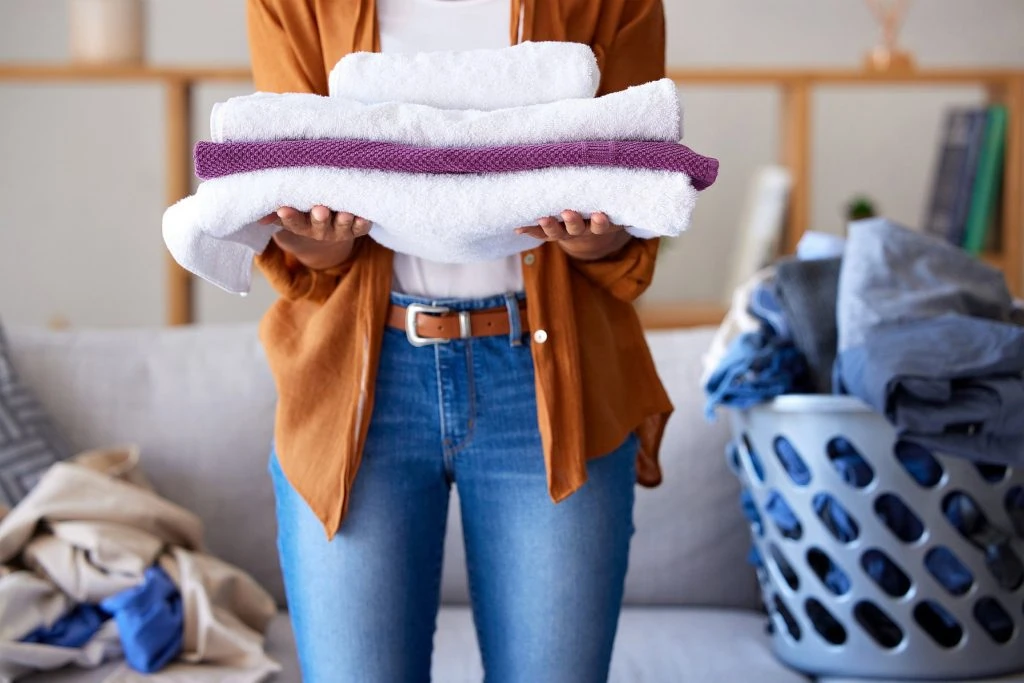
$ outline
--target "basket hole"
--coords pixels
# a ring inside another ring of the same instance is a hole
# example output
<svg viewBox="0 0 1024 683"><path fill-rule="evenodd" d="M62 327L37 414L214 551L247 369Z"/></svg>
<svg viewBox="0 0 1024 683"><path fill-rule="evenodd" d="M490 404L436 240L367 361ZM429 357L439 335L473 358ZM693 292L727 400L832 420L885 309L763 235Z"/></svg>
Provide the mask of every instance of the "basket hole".
<svg viewBox="0 0 1024 683"><path fill-rule="evenodd" d="M727 444L725 453L727 462L732 472L737 475L741 473L740 450L736 442L733 440Z"/></svg>
<svg viewBox="0 0 1024 683"><path fill-rule="evenodd" d="M1004 465L977 463L975 466L980 476L987 482L993 484L997 484L1003 481L1006 477L1009 469Z"/></svg>
<svg viewBox="0 0 1024 683"><path fill-rule="evenodd" d="M845 544L854 541L859 535L859 528L857 522L852 516L832 495L825 493L819 493L814 496L812 503L816 513L828 531L840 542Z"/></svg>
<svg viewBox="0 0 1024 683"><path fill-rule="evenodd" d="M835 437L828 442L826 449L827 454L833 466L844 480L850 485L856 488L863 488L869 485L874 477L873 469L851 442L842 437Z"/></svg>
<svg viewBox="0 0 1024 683"><path fill-rule="evenodd" d="M946 496L943 501L943 511L950 524L959 531L964 538L984 552L986 565L1000 586L1007 590L1017 590L1024 582L1024 565L1011 546L1010 539L1004 532L991 526L988 519L972 497L958 490Z"/></svg>
<svg viewBox="0 0 1024 683"><path fill-rule="evenodd" d="M792 540L799 540L802 536L802 526L792 509L778 491L772 490L769 494L765 507L767 515L772 519L782 536Z"/></svg>
<svg viewBox="0 0 1024 683"><path fill-rule="evenodd" d="M834 645L841 645L846 642L847 636L845 628L821 603L813 598L809 598L805 605L807 615L815 629L826 641Z"/></svg>
<svg viewBox="0 0 1024 683"><path fill-rule="evenodd" d="M927 488L932 488L941 481L943 474L942 467L930 451L915 443L904 441L898 441L895 446L895 456L909 476L921 486Z"/></svg>
<svg viewBox="0 0 1024 683"><path fill-rule="evenodd" d="M789 440L782 436L777 436L773 443L773 448L780 463L793 482L799 486L806 486L811 481L811 473L803 459Z"/></svg>
<svg viewBox="0 0 1024 683"><path fill-rule="evenodd" d="M963 628L948 611L936 602L932 601L926 601L919 604L914 610L914 617L919 626L940 646L946 648L952 648L959 644L963 636Z"/></svg>
<svg viewBox="0 0 1024 683"><path fill-rule="evenodd" d="M796 591L799 589L799 576L783 554L775 544L769 544L769 552L774 563L779 573L791 590Z"/></svg>
<svg viewBox="0 0 1024 683"><path fill-rule="evenodd" d="M883 551L876 549L870 549L861 556L861 563L864 570L879 587L890 596L896 598L902 597L908 593L911 587L911 581L907 574L892 560Z"/></svg>
<svg viewBox="0 0 1024 683"><path fill-rule="evenodd" d="M871 602L864 601L857 603L854 609L854 615L860 625L864 630L877 644L886 649L892 649L898 646L903 640L903 633L899 626L878 607Z"/></svg>
<svg viewBox="0 0 1024 683"><path fill-rule="evenodd" d="M990 597L985 597L978 601L973 610L975 619L996 643L1005 644L1012 638L1015 626L1011 617L998 601Z"/></svg>
<svg viewBox="0 0 1024 683"><path fill-rule="evenodd" d="M758 481L765 482L765 473L763 463L756 451L753 447L747 434L745 432L741 437L742 442L752 469Z"/></svg>
<svg viewBox="0 0 1024 683"><path fill-rule="evenodd" d="M851 584L848 576L825 552L818 548L811 548L807 554L807 560L809 565L825 586L834 594L838 596L844 595L850 590Z"/></svg>
<svg viewBox="0 0 1024 683"><path fill-rule="evenodd" d="M1018 537L1024 538L1024 487L1020 486L1015 486L1008 491L1005 498L1005 507L1015 531Z"/></svg>
<svg viewBox="0 0 1024 683"><path fill-rule="evenodd" d="M967 593L973 584L974 580L972 573L948 548L940 546L929 551L926 555L924 563L929 572L939 584L954 596L961 596Z"/></svg>
<svg viewBox="0 0 1024 683"><path fill-rule="evenodd" d="M786 629L789 634L795 641L799 641L802 636L800 627L794 616L778 594L773 595L773 602L776 614L781 618Z"/></svg>
<svg viewBox="0 0 1024 683"><path fill-rule="evenodd" d="M750 525L753 532L758 538L763 537L764 533L763 521L752 494L748 489L745 488L740 491L740 498L741 508Z"/></svg>
<svg viewBox="0 0 1024 683"><path fill-rule="evenodd" d="M880 496L876 499L874 507L876 513L880 519L898 539L906 543L913 543L920 539L924 532L924 525L908 506L896 495L887 493Z"/></svg>

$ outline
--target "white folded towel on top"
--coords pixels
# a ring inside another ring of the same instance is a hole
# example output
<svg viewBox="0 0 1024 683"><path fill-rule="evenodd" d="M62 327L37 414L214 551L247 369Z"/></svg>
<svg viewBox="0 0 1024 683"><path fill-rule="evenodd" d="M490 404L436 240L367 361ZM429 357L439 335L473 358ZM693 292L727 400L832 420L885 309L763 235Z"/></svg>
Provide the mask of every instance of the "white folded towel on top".
<svg viewBox="0 0 1024 683"><path fill-rule="evenodd" d="M305 212L318 204L340 208L373 221L370 238L393 250L440 262L468 262L494 260L536 247L536 239L514 233L516 228L536 223L537 217L555 215L568 208L586 215L602 210L616 224L641 227L628 230L637 237L676 236L688 226L697 194L687 176L676 173L608 167L580 168L555 168L507 174L457 175L429 175L305 167L267 170L220 177L203 182L195 194L168 208L163 217L163 237L172 255L183 267L232 293L249 292L253 257L264 249L277 227L259 225L256 221L286 205Z"/></svg>
<svg viewBox="0 0 1024 683"><path fill-rule="evenodd" d="M423 105L399 103L365 104L351 99L304 94L282 94L260 93L236 97L214 105L211 115L211 135L214 142L239 141L270 141L286 139L356 139L439 147L480 146L599 140L636 140L678 142L682 137L682 115L677 88L670 79L662 79L597 98L569 100L490 111L445 110Z"/></svg>
<svg viewBox="0 0 1024 683"><path fill-rule="evenodd" d="M595 97L599 84L600 76L595 56L589 46L577 43L555 42L527 42L499 49L387 54L360 52L347 55L338 62L329 77L329 95L368 103L401 102L427 105L447 109L495 109L553 102L566 99Z"/></svg>

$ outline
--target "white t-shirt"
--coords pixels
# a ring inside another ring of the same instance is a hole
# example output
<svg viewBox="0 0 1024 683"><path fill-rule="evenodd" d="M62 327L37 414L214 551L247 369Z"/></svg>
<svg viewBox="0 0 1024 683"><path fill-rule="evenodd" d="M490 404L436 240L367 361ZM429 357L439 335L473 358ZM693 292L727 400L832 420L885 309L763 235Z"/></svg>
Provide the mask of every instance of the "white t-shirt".
<svg viewBox="0 0 1024 683"><path fill-rule="evenodd" d="M510 0L378 0L377 9L382 52L400 53L497 48L509 46ZM405 294L436 299L455 298L480 298L523 289L520 258L514 256L490 262L466 264L444 264L395 253L392 290Z"/></svg>

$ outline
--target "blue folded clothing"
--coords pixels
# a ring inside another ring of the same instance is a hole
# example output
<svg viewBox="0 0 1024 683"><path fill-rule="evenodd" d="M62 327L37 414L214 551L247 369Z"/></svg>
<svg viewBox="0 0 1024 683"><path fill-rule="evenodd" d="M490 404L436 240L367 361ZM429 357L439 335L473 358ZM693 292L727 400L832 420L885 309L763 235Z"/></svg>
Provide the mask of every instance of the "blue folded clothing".
<svg viewBox="0 0 1024 683"><path fill-rule="evenodd" d="M1024 460L1024 328L1013 321L1014 303L1001 274L953 246L883 220L853 223L840 272L837 308L839 338L834 390L854 394L885 416L896 428L899 437L935 451L988 463L1014 464Z"/></svg>
<svg viewBox="0 0 1024 683"><path fill-rule="evenodd" d="M21 639L21 642L41 644L69 648L80 648L87 644L111 616L98 606L89 604L79 604L52 625L48 627L40 627Z"/></svg>
<svg viewBox="0 0 1024 683"><path fill-rule="evenodd" d="M713 418L715 409L723 405L738 409L745 409L770 400L783 394L799 392L806 387L807 368L805 359L791 342L781 341L762 332L753 332L739 336L732 342L725 356L705 385L705 391L708 396L706 412L709 419Z"/></svg>
<svg viewBox="0 0 1024 683"><path fill-rule="evenodd" d="M163 570L155 566L146 570L144 582L140 585L112 596L101 603L102 608L112 614L117 624L126 662L134 669L143 673L154 673L162 669L179 655L183 647L183 632L184 624L181 597L176 587Z"/></svg>

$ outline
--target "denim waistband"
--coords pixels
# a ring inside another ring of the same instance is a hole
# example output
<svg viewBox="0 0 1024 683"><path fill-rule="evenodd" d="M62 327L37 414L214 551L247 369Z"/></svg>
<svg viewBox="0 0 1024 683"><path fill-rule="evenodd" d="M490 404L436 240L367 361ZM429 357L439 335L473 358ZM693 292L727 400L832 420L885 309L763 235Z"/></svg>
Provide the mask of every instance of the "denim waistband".
<svg viewBox="0 0 1024 683"><path fill-rule="evenodd" d="M391 303L404 307L414 303L446 307L456 311L467 310L482 310L505 307L510 297L519 302L525 301L525 294L521 292L516 292L479 298L433 298L414 296L392 292L390 296Z"/></svg>
<svg viewBox="0 0 1024 683"><path fill-rule="evenodd" d="M500 308L504 308L509 312L510 328L509 340L514 347L523 344L523 326L520 314L520 304L525 301L525 292L511 292L501 295L470 299L458 298L453 299L420 297L392 292L390 296L391 303L398 306L407 307L412 304L419 304L449 308L453 311L474 311Z"/></svg>

